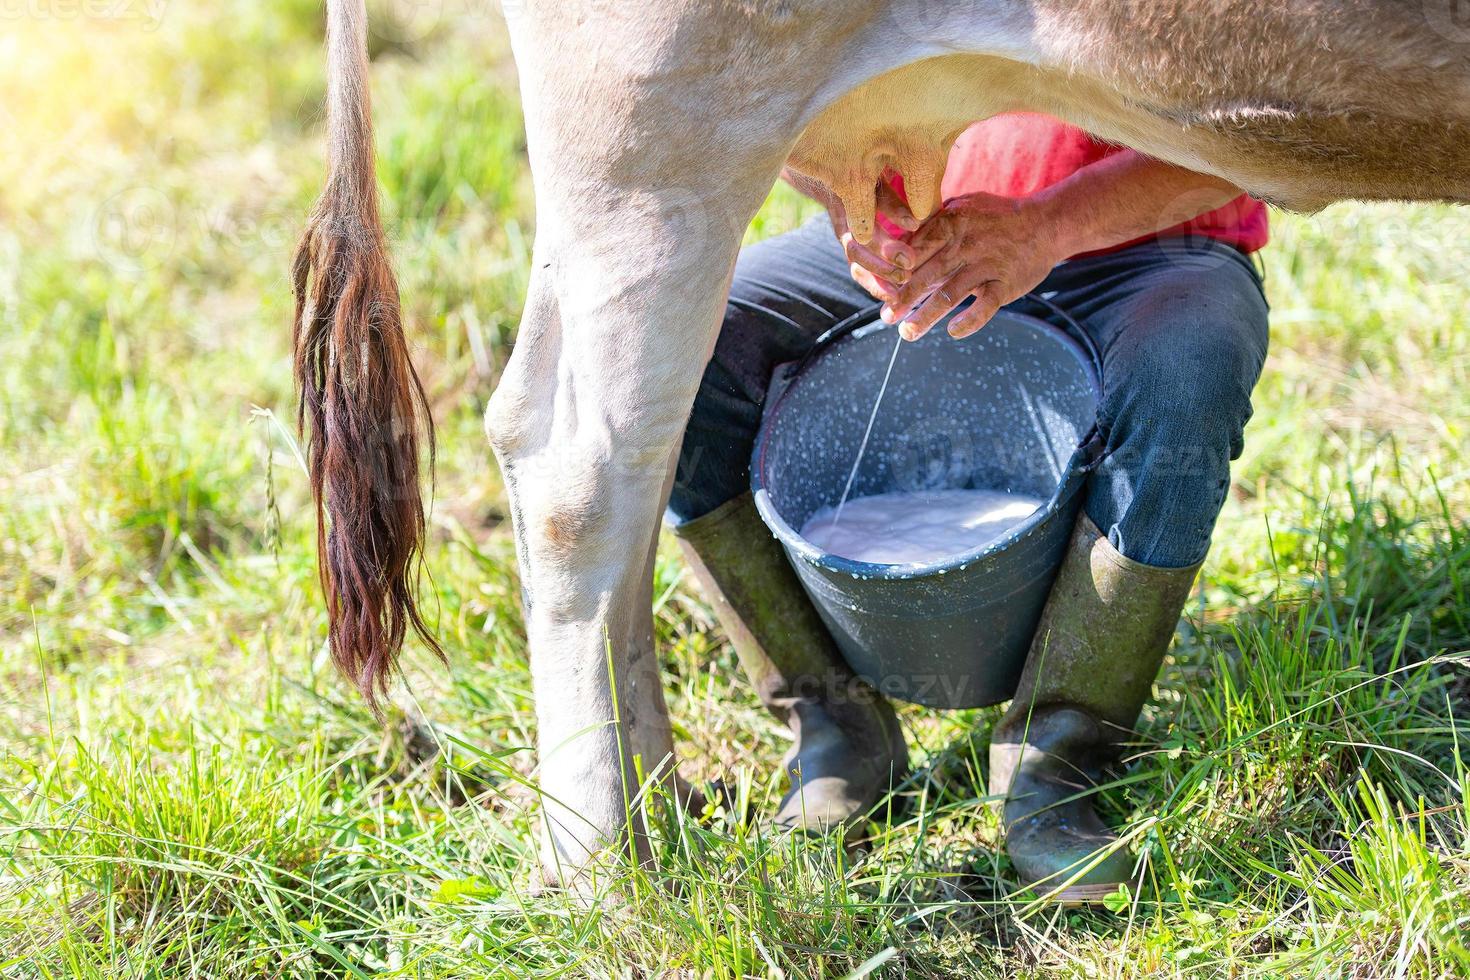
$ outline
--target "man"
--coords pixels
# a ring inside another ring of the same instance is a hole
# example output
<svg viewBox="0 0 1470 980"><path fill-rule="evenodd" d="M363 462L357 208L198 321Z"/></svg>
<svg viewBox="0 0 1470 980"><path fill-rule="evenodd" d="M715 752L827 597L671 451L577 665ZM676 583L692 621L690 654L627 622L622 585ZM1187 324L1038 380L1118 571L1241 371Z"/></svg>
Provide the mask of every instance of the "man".
<svg viewBox="0 0 1470 980"><path fill-rule="evenodd" d="M896 717L880 696L855 681L750 499L748 463L774 366L800 357L822 332L876 297L884 301L881 317L913 340L967 301L947 327L957 339L979 330L1002 305L1049 320L1053 311L1025 296L1034 290L1078 320L1101 350L1103 394L1098 414L1108 453L1086 487L1084 508L1037 631L1017 695L992 735L989 791L1003 799L1007 850L1023 882L1049 888L1071 880L1061 900L1094 901L1132 877L1132 860L1122 848L1097 857L1115 839L1095 814L1089 794L1134 728L1202 560L1227 490L1267 347L1267 303L1248 254L1267 242L1266 209L1227 183L1096 141L1051 117L1012 113L973 126L955 143L945 175L943 209L920 225L906 209L899 177L880 189L881 228L866 246L849 235L840 205L794 175L788 179L826 204L835 238L822 219L743 251L737 266L723 327L694 403L667 516L762 701L791 727L796 740L786 762L794 783L776 818L787 827L825 828L862 816L907 766L907 751Z"/></svg>

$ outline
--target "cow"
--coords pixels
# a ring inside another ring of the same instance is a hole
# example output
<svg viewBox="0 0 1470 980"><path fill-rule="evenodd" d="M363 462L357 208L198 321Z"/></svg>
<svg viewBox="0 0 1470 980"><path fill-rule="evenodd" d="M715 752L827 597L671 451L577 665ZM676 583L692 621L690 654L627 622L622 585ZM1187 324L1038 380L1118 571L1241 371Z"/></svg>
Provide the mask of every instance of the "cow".
<svg viewBox="0 0 1470 980"><path fill-rule="evenodd" d="M1470 23L1457 17L1459 0L959 0L504 0L518 72L538 214L532 274L515 349L486 412L486 433L509 490L536 700L546 862L564 881L616 844L648 858L648 837L626 803L644 778L673 778L672 737L652 643L651 578L659 521L691 402L714 343L742 233L780 173L831 190L859 242L872 235L879 178L900 173L916 218L936 211L947 151L965 126L1003 111L1035 111L1058 117L1102 138L1228 181L1280 207L1309 212L1342 198L1465 201L1470 197ZM433 439L423 395L411 365L381 223L373 171L364 0L327 0L329 177L295 258L295 354L334 660L371 702L385 691L402 637L413 630L438 649L414 601L414 578L425 535L418 452Z"/></svg>

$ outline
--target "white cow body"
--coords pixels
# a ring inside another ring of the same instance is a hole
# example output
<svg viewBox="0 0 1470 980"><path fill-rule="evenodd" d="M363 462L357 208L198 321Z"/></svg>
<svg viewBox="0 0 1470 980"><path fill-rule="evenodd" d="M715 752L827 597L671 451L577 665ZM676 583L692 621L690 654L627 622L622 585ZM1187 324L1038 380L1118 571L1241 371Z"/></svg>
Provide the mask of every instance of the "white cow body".
<svg viewBox="0 0 1470 980"><path fill-rule="evenodd" d="M509 489L525 593L548 828L547 864L561 878L631 830L640 854L647 854L638 826L628 827L627 796L655 766L671 772L671 735L652 646L651 565L674 460L695 392L717 333L741 236L784 164L839 194L859 240L871 231L875 182L886 166L901 172L918 217L937 209L945 159L957 134L973 122L1004 111L1039 110L1172 162L1225 177L1260 196L1307 209L1341 197L1470 198L1470 46L1399 3L1239 0L968 0L950 5L920 0L672 0L505 0L519 73L538 210L533 276L515 351L487 413L487 431ZM1431 15L1454 0L1425 0Z"/></svg>

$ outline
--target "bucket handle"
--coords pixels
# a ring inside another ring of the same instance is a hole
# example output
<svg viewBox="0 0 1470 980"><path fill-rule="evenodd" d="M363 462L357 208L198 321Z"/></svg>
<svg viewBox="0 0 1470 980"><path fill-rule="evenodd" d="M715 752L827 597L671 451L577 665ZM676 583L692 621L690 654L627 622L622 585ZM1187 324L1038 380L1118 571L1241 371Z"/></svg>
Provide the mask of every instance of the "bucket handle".
<svg viewBox="0 0 1470 980"><path fill-rule="evenodd" d="M812 360L834 343L857 329L874 321L882 307L882 302L873 302L858 309L852 314L821 334L789 373L788 378L792 380L801 375Z"/></svg>
<svg viewBox="0 0 1470 980"><path fill-rule="evenodd" d="M787 383L793 381L803 373L810 362L834 343L861 327L873 323L882 307L882 302L873 302L862 307L820 335L804 355L786 375ZM1101 354L1094 340L1069 313L1059 305L1035 292L1030 292L1021 297L1021 301L1029 301L1045 309L1060 321L1060 329L1081 346L1093 365L1096 375L1100 380L1102 372ZM1090 473L1101 463L1106 453L1106 439L1096 419L1078 446L1079 468L1083 473Z"/></svg>
<svg viewBox="0 0 1470 980"><path fill-rule="evenodd" d="M873 302L862 307L820 335L790 373L792 379L803 373L808 364L828 347L857 329L874 321L882 307L882 302ZM1060 328L1083 348L1100 378L1102 363L1100 353L1093 339L1070 314L1057 304L1035 292L1029 292L1018 301L1030 301L1042 307L1061 321Z"/></svg>
<svg viewBox="0 0 1470 980"><path fill-rule="evenodd" d="M1100 351L1094 340L1068 312L1056 303L1035 292L1030 292L1021 297L1021 301L1029 301L1041 306L1061 321L1061 328L1084 349L1092 363L1100 380L1102 371L1102 360Z"/></svg>

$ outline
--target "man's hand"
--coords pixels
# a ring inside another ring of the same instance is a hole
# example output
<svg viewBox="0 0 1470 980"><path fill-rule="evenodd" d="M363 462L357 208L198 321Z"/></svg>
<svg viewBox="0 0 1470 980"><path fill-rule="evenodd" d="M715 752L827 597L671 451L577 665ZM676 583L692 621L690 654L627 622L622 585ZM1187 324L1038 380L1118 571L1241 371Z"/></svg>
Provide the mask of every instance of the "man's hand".
<svg viewBox="0 0 1470 980"><path fill-rule="evenodd" d="M1164 230L1226 204L1241 193L1232 183L1124 150L1087 165L1065 179L1025 198L1009 198L977 193L952 199L907 240L917 254L914 268L892 297L885 296L884 320L900 324L904 338L915 340L971 295L976 301L949 324L950 335L961 339L982 327L1000 308L1038 286L1056 264L1073 255L1111 247Z"/></svg>
<svg viewBox="0 0 1470 980"><path fill-rule="evenodd" d="M1033 290L1070 252L1059 221L1034 198L1011 198L979 193L951 199L908 240L916 255L916 267L892 295L884 295L883 321L901 324L902 337L915 341L972 295L975 303L949 323L948 332L955 338L967 337L985 325L1001 307Z"/></svg>
<svg viewBox="0 0 1470 980"><path fill-rule="evenodd" d="M840 200L823 185L792 171L783 171L782 177L796 189L824 206L846 257L854 280L875 298L886 302L896 296L898 287L907 281L916 261L914 249L906 242L889 234L880 223L875 226L872 240L865 245L857 241L849 228L846 213ZM890 222L910 233L921 225L885 177L875 187L876 209Z"/></svg>
<svg viewBox="0 0 1470 980"><path fill-rule="evenodd" d="M1024 199L977 193L954 198L921 226L885 177L875 186L876 209L907 234L902 238L891 237L879 224L868 246L855 241L840 201L825 187L794 172L782 172L789 183L826 207L856 282L885 304L882 316L887 323L900 323L904 339L915 340L972 295L976 301L949 324L950 335L961 339L982 327L1001 307L1037 287L1057 263L1076 254L1112 247L1159 232L1230 202L1242 192L1230 182L1124 150L1087 165L1061 181Z"/></svg>

